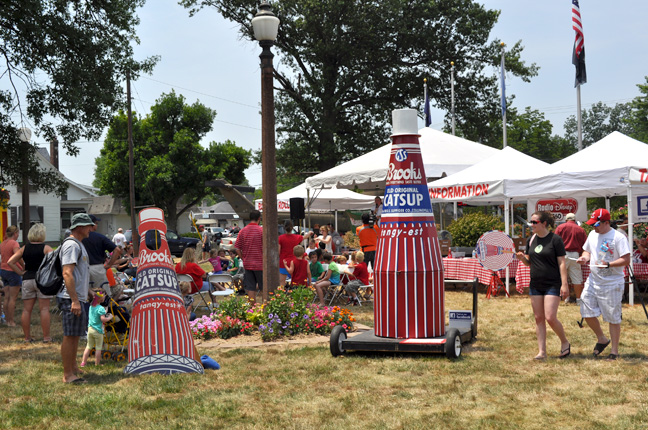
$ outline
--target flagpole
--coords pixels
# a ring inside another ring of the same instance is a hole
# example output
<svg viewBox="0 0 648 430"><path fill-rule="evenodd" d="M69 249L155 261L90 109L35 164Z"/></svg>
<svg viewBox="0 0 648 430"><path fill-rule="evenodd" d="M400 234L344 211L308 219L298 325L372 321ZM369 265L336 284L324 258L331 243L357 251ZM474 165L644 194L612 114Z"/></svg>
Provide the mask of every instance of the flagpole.
<svg viewBox="0 0 648 430"><path fill-rule="evenodd" d="M501 42L501 105L502 111L503 133L503 148L507 148L507 122L506 113L507 111L506 106L505 83L505 46L504 42Z"/></svg>
<svg viewBox="0 0 648 430"><path fill-rule="evenodd" d="M454 82L454 62L451 62L451 125L452 135L455 135L455 103Z"/></svg>
<svg viewBox="0 0 648 430"><path fill-rule="evenodd" d="M429 127L431 124L431 115L429 102L429 98L427 84L427 78L424 78L424 109L425 123L425 127Z"/></svg>
<svg viewBox="0 0 648 430"><path fill-rule="evenodd" d="M574 47L572 57L572 62L576 68L575 85L577 92L577 151L583 150L582 135L581 100L581 85L587 82L586 68L585 63L585 55L584 40L582 22L578 0L572 0L572 27L575 32L575 36Z"/></svg>
<svg viewBox="0 0 648 430"><path fill-rule="evenodd" d="M582 144L582 130L581 107L581 87L580 83L576 86L577 92L577 134L578 138L577 143L577 150L580 151L583 149Z"/></svg>

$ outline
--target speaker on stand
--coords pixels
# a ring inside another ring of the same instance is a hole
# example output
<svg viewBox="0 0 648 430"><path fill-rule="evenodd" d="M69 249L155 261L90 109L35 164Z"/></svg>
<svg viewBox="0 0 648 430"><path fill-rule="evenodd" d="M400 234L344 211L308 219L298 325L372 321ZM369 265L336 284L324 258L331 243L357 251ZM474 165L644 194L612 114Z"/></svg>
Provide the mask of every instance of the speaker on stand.
<svg viewBox="0 0 648 430"><path fill-rule="evenodd" d="M303 220L305 217L305 202L304 198L290 198L290 217L293 221L295 225L299 225L299 220Z"/></svg>

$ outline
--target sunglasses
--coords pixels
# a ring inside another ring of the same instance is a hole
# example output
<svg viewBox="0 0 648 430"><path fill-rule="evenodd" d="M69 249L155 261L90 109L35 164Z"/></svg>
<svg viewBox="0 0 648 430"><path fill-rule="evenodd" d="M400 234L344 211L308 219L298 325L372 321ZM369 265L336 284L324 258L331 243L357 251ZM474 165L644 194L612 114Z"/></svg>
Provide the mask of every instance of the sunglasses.
<svg viewBox="0 0 648 430"><path fill-rule="evenodd" d="M540 224L542 223L540 221L532 220L528 222L533 225Z"/></svg>

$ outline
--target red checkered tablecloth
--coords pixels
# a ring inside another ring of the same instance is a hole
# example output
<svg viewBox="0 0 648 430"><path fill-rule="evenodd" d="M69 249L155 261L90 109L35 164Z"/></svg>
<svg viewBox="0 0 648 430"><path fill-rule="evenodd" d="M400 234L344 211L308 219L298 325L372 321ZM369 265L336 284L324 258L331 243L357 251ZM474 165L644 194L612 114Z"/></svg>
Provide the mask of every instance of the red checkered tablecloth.
<svg viewBox="0 0 648 430"><path fill-rule="evenodd" d="M471 280L477 277L480 283L488 285L490 282L492 275L492 271L483 268L476 258L443 258L444 272L444 279L463 280ZM509 277L514 279L518 266L518 260L513 260L509 266ZM505 270L501 270L497 273L501 278L505 278Z"/></svg>
<svg viewBox="0 0 648 430"><path fill-rule="evenodd" d="M516 288L528 288L530 280L530 267L520 264L515 276ZM634 263L634 272L637 279L648 279L648 264L642 263ZM588 277L590 273L589 265L585 265L581 267L582 271L583 280L585 281ZM624 271L626 278L628 275L628 270L626 267Z"/></svg>

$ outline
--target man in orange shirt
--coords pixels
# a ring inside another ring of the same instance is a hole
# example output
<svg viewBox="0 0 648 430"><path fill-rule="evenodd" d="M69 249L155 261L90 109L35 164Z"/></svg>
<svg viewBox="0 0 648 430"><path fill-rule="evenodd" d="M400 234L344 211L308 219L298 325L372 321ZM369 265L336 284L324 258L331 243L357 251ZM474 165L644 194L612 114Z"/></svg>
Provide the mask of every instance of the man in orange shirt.
<svg viewBox="0 0 648 430"><path fill-rule="evenodd" d="M372 223L370 225L370 215L366 213L362 215L363 225L356 228L356 234L359 238L361 248L364 253L365 258L364 259L368 267L370 263L373 270L374 268L374 263L377 240L379 236L380 230L376 225Z"/></svg>

